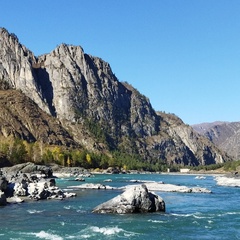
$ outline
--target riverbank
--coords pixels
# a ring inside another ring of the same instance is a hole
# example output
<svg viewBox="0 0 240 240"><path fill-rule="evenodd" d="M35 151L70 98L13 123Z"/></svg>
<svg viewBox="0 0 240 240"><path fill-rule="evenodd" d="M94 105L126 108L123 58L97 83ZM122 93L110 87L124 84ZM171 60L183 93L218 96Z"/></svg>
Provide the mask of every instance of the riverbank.
<svg viewBox="0 0 240 240"><path fill-rule="evenodd" d="M5 205L8 203L19 203L26 200L28 198L37 200L48 199L61 199L74 196L74 193L67 193L57 187L54 179L59 178L72 178L76 181L83 182L87 179L99 174L104 174L108 175L115 174L136 174L145 175L149 174L168 175L196 175L196 178L201 179L205 179L205 176L215 176L216 183L223 186L236 187L240 187L240 178L238 173L226 173L223 169L207 171L190 171L186 173L176 172L161 173L161 172L156 173L141 171L130 171L120 170L117 168L110 168L103 170L89 170L79 167L63 167L55 164L51 166L37 165L30 163L25 163L23 164L19 164L12 167L2 168L1 172L0 187L0 191L1 197L0 204ZM156 183L145 183L150 190L156 191L185 192L212 192L206 189L189 188L185 186L175 186L158 182ZM100 189L109 188L105 184L99 187L98 185L92 186L81 184L79 188ZM111 178L105 181L111 181Z"/></svg>

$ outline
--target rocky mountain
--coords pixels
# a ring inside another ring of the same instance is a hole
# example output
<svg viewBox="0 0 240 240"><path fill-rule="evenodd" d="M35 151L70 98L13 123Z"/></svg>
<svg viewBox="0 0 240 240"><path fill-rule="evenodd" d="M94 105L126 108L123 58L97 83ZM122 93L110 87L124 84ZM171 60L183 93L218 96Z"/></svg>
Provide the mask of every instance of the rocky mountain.
<svg viewBox="0 0 240 240"><path fill-rule="evenodd" d="M193 125L194 130L206 137L224 151L235 160L239 160L240 158L240 122L212 122L214 123L209 123L199 124Z"/></svg>
<svg viewBox="0 0 240 240"><path fill-rule="evenodd" d="M109 64L101 59L85 53L81 47L64 44L60 45L50 53L37 57L21 43L15 35L9 33L5 28L0 28L0 90L1 103L0 122L0 135L7 136L11 134L30 141L40 140L52 144L61 144L69 146L82 146L92 151L108 151L117 150L132 154L136 154L144 160L153 163L164 161L186 165L193 165L218 163L231 160L225 153L214 146L211 142L194 131L191 127L186 125L176 116L155 111L148 99L127 83L118 81L117 77L113 74ZM37 123L38 129L31 127ZM7 124L12 120L15 124ZM9 120L5 121L7 116Z"/></svg>
<svg viewBox="0 0 240 240"><path fill-rule="evenodd" d="M14 138L18 138L26 140L29 142L34 142L40 139L47 144L72 146L76 145L74 141L67 131L63 128L58 119L51 116L42 110L30 99L26 96L20 92L16 90L12 90L4 91L0 90L0 107L1 111L0 116L0 136L4 137L13 136Z"/></svg>

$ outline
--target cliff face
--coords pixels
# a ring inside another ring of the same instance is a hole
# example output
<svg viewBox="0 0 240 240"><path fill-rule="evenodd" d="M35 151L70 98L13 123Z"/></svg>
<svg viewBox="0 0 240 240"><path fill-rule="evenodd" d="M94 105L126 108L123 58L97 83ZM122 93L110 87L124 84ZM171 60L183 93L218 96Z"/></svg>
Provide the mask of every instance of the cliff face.
<svg viewBox="0 0 240 240"><path fill-rule="evenodd" d="M0 88L4 90L9 89L19 90L33 101L40 109L48 114L67 132L71 132L74 141L92 150L97 149L113 150L118 149L130 153L138 154L146 160L156 162L160 160L191 165L206 164L226 161L230 159L216 148L210 142L196 134L179 119L168 115L155 112L148 99L127 83L121 83L112 72L110 65L99 58L86 54L81 47L62 44L50 53L37 57L19 42L16 36L8 33L6 29L0 29ZM16 108L24 107L17 104ZM61 143L66 144L67 140Z"/></svg>
<svg viewBox="0 0 240 240"><path fill-rule="evenodd" d="M229 156L230 156L236 160L240 159L240 122L216 122L212 123L199 124L193 126L194 130L200 133L211 141L221 149L226 152L227 152Z"/></svg>
<svg viewBox="0 0 240 240"><path fill-rule="evenodd" d="M48 108L41 95L41 90L39 85L38 87L37 79L34 73L32 66L34 66L36 62L36 59L31 51L30 51L24 46L20 44L17 37L13 34L9 34L6 29L0 28L0 50L1 48L0 56L0 86L5 89L9 88L18 89L28 96L36 102L40 108L44 109L44 111L49 112Z"/></svg>

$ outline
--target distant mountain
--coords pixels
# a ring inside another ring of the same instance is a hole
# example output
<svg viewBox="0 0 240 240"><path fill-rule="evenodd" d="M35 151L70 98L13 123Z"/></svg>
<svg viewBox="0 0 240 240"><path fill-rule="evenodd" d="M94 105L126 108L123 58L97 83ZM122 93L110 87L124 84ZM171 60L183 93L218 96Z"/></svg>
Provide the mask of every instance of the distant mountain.
<svg viewBox="0 0 240 240"><path fill-rule="evenodd" d="M227 123L228 122L220 121L214 121L216 122L212 122L208 123L208 122L197 124L192 125L193 129L199 133L203 135L210 129L215 126L220 125Z"/></svg>
<svg viewBox="0 0 240 240"><path fill-rule="evenodd" d="M99 58L86 54L80 46L62 44L50 53L37 57L23 45L19 41L16 35L9 33L5 28L0 28L0 90L0 137L14 136L29 141L40 141L50 144L63 145L67 147L83 147L92 151L103 151L111 156L111 152L116 150L139 156L139 159L153 163L165 162L186 165L202 165L225 162L231 160L225 153L217 148L212 142L195 132L190 126L186 125L175 115L156 112L147 98L126 82L119 82L117 78L113 73L108 63Z"/></svg>
<svg viewBox="0 0 240 240"><path fill-rule="evenodd" d="M240 160L240 122L212 122L214 123L209 123L197 124L192 126L194 130L206 137L224 151L230 156L236 160Z"/></svg>

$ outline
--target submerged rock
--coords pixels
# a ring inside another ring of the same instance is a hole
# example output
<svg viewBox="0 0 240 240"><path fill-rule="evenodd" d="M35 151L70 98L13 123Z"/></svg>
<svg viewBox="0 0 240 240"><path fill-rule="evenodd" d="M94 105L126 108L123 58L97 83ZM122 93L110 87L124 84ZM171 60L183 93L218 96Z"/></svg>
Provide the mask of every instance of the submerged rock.
<svg viewBox="0 0 240 240"><path fill-rule="evenodd" d="M146 185L138 185L140 186L135 186L131 188L129 188L124 192L116 197L100 205L93 209L94 214L95 213L116 213L120 214L133 213L159 212L165 212L165 203L161 197L153 193L148 191Z"/></svg>

